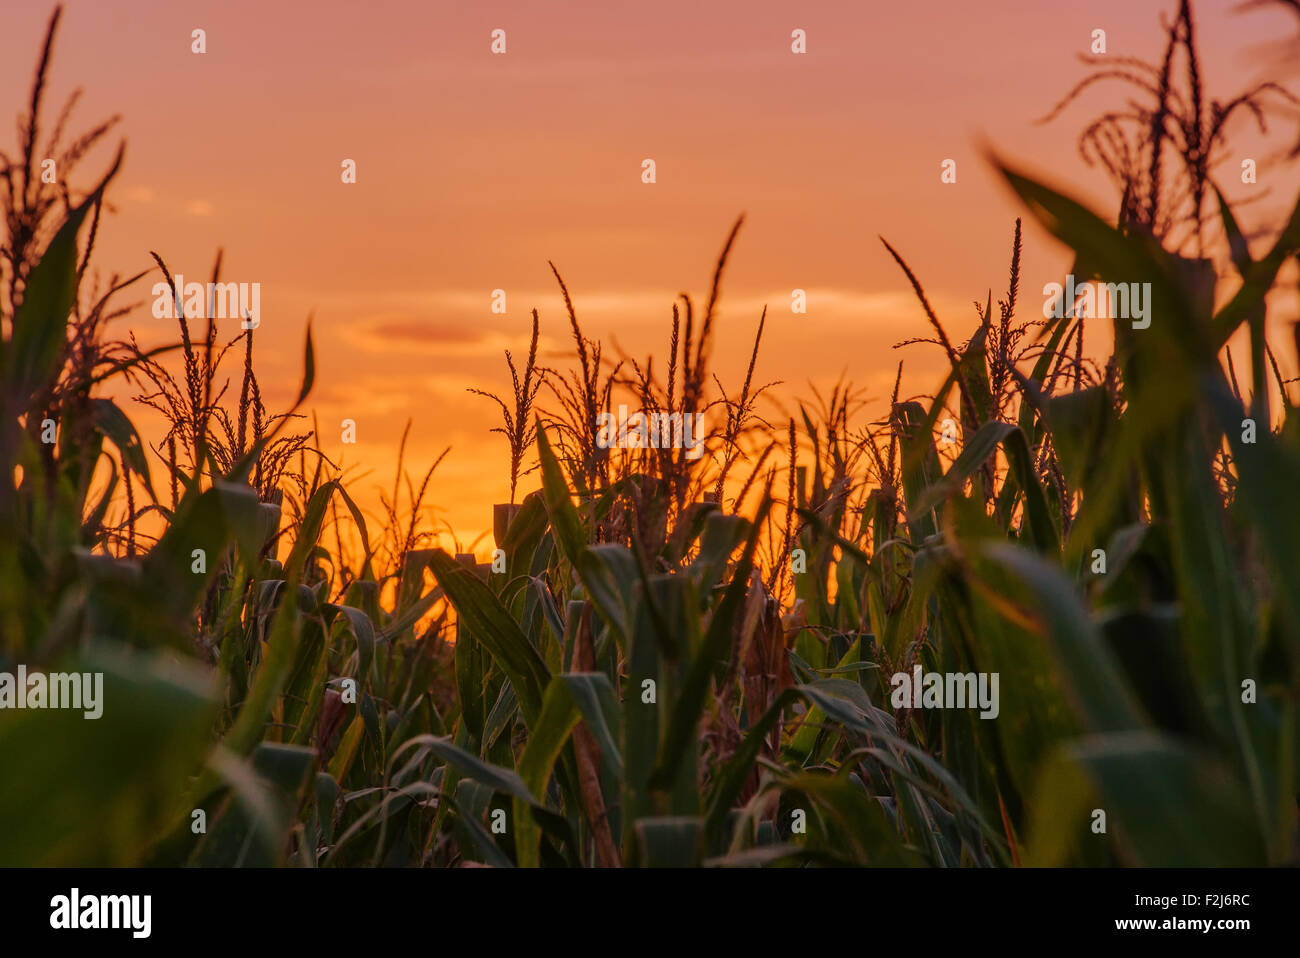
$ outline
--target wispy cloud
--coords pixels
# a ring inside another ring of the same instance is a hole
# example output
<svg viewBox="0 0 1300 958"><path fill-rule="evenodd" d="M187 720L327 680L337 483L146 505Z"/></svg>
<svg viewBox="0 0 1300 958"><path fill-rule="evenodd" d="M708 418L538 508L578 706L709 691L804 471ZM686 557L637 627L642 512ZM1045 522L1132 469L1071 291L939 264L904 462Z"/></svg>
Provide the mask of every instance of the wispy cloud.
<svg viewBox="0 0 1300 958"><path fill-rule="evenodd" d="M542 290L513 288L506 291L512 307L508 314L492 314L490 290L391 291L359 293L313 300L317 305L345 313L356 309L367 315L356 323L376 333L380 325L392 328L394 337L425 341L480 341L492 331L525 330L524 322L531 307L550 312L560 306L560 293L550 287ZM803 320L915 320L921 308L909 290L883 292L831 287L805 288L807 313L797 315ZM598 320L610 316L624 322L661 323L677 296L678 289L665 287L634 290L573 291L573 302L580 318ZM758 315L766 305L770 315L790 314L792 288L724 297L719 308L724 315ZM971 302L937 294L929 296L933 306L943 314L967 315ZM462 332L471 339L461 338L455 326L470 318L481 325ZM443 313L449 320L428 321L415 319L412 314ZM385 311L375 315L376 307Z"/></svg>

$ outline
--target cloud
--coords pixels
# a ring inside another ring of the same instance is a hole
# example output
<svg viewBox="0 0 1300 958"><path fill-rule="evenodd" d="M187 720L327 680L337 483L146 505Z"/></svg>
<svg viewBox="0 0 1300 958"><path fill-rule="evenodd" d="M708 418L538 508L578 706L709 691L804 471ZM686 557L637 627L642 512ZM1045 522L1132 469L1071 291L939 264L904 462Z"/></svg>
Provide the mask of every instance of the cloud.
<svg viewBox="0 0 1300 958"><path fill-rule="evenodd" d="M421 319L406 312L365 317L353 322L341 323L342 337L349 346L367 354L392 358L395 350L408 355L412 354L470 358L502 355L506 349L527 355L527 333L509 333L488 327L474 319L454 320Z"/></svg>
<svg viewBox="0 0 1300 958"><path fill-rule="evenodd" d="M792 369L802 367L810 376L856 364L904 339L931 334L923 312L911 290L876 292L861 289L809 286L806 314L791 313L791 290L747 291L723 299L718 330L720 351L714 365L723 373L745 360L759 314L766 305L769 315L759 362L770 375L783 380L799 379ZM508 381L502 354L509 349L518 365L526 359L529 329L520 310L504 315L490 314L488 299L482 292L446 290L437 292L393 291L374 297L347 297L370 308L356 319L331 321L330 331L352 355L353 368L381 363L389 385L426 371L431 361L438 370L453 369L482 389L484 382ZM575 298L584 333L605 343L607 357L652 353L661 361L668 320L662 303L671 303L674 295L660 291L606 289ZM543 301L543 332L539 344L539 362L566 368L572 360L573 347L564 318ZM947 328L961 341L974 328L975 318L971 302L932 291L930 301ZM376 298L425 303L417 308L392 308L374 313ZM926 363L923 354L908 363ZM352 310L335 306L345 317ZM516 300L525 293L511 291Z"/></svg>
<svg viewBox="0 0 1300 958"><path fill-rule="evenodd" d="M490 313L491 298L489 290L398 290L360 293L314 299L319 305L346 311L383 309L393 311L381 318L411 320L410 313L428 311L467 313L484 321L527 330L527 318L532 307L544 309L560 301L560 294L555 288L529 289L507 288L510 313L503 315ZM911 291L903 290L883 292L831 287L807 287L808 316L821 312L831 317L866 317L887 314L910 319L919 314L920 307ZM678 287L615 290L574 291L573 302L580 319L610 314L622 320L640 315L658 324L677 298ZM766 304L770 313L789 311L792 289L782 289L722 297L719 308L729 314L759 313ZM938 294L929 296L935 307L969 309L969 301ZM707 295L707 289L691 296L698 302ZM367 320L373 321L382 317L372 313Z"/></svg>
<svg viewBox="0 0 1300 958"><path fill-rule="evenodd" d="M468 325L443 322L424 322L413 320L394 320L375 323L369 329L369 333L385 341L398 341L410 343L469 344L481 342L485 337L483 330Z"/></svg>

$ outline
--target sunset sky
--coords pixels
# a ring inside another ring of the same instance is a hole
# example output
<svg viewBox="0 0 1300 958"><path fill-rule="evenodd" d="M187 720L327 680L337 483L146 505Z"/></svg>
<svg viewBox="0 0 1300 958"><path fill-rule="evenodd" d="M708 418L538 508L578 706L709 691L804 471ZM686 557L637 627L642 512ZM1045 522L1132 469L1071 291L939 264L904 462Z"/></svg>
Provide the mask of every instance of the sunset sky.
<svg viewBox="0 0 1300 958"><path fill-rule="evenodd" d="M640 358L664 355L674 295L706 299L713 264L735 216L747 216L724 282L714 366L725 384L738 386L763 304L770 318L755 377L780 381L770 419L843 374L867 390L871 416L883 415L899 355L907 361L904 393L930 392L939 382L941 355L924 347L890 348L926 328L907 282L876 237L883 235L916 270L940 316L965 338L976 319L971 300L1004 294L1012 225L1021 210L981 157L980 142L1112 216L1117 200L1102 172L1084 167L1075 149L1079 130L1105 107L1122 105L1128 89L1104 83L1050 125L1035 124L1087 71L1076 59L1101 27L1111 56L1158 57L1171 2L1002 0L893 4L832 2L422 2L70 1L55 49L47 122L75 86L85 88L72 131L119 112L127 157L95 250L99 271L126 275L151 267L150 249L191 280L205 280L218 248L225 248L224 279L262 284L257 363L268 407L282 409L298 389L306 317L313 313L318 372L309 408L318 414L325 451L342 463L374 470L356 489L372 508L375 485L391 486L397 443L408 418L413 422L407 460L416 474L447 445L453 448L433 480L433 498L464 545L491 528L491 504L508 499L508 457L494 405L465 390L510 391L503 349L526 354L531 307L540 309L544 363L567 366L572 349L562 302L546 261L553 260L566 280L587 333ZM1204 83L1221 100L1278 71L1270 41L1290 36L1299 22L1282 11L1236 12L1236 2L1197 3ZM9 0L0 37L0 85L7 132L23 109L50 3ZM1061 246L1027 223L1022 291L1025 314L1040 312L1043 284L1060 279L1069 262ZM1247 223L1267 222L1296 192L1296 167L1263 167L1256 188L1226 177L1235 194L1272 188L1276 199L1243 209ZM139 308L114 331L157 344L175 332L149 313L154 274L134 288ZM84 163L75 183L89 184L112 156L104 145ZM1242 118L1242 155L1265 156ZM808 314L791 314L792 289L808 290ZM339 424L356 420L358 444L342 445ZM506 30L507 54L490 53L491 30ZM494 288L507 291L507 314L489 311ZM793 29L807 31L807 54L791 53ZM342 160L356 160L357 184L341 183ZM940 183L940 164L955 159L957 183ZM191 31L205 29L207 53L191 53ZM640 182L644 158L656 161L657 183Z"/></svg>

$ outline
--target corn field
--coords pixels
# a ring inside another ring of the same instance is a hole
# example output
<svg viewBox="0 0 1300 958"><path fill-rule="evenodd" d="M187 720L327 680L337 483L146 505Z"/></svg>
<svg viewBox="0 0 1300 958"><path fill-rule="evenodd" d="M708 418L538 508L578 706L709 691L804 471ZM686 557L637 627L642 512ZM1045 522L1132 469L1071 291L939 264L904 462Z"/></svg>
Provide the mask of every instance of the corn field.
<svg viewBox="0 0 1300 958"><path fill-rule="evenodd" d="M1115 320L1109 356L1083 354L1085 316L1067 295L1051 319L1022 301L1022 222L999 224L978 240L1008 244L1009 276L966 320L938 316L924 290L925 256L886 244L867 253L891 258L929 333L903 351L942 350L948 372L932 394L908 399L899 380L885 408L867 410L849 381L773 423L758 365L766 313L757 318L746 379L724 387L710 367L727 263L745 254L742 219L724 240L707 302L675 301L664 361L613 360L584 331L559 268L573 361L562 370L539 364L537 310L526 359L507 354L508 387L465 398L499 405L512 501L495 507L490 557L441 548L421 506L436 495L436 461L399 472L379 518L361 511L347 475L322 452L309 410L317 366L306 326L297 403L277 412L262 404L251 331L192 325L178 309L176 342L151 351L105 332L133 284L173 275L163 253L149 272L94 286L86 268L123 152L83 190L62 179L115 125L103 122L63 149L59 184L40 178L42 94L59 16L50 21L16 158L0 154L5 225L0 290L0 672L103 674L102 716L38 708L0 710L0 767L24 770L0 788L0 865L352 867L911 866L947 867L1296 865L1300 737L1300 421L1282 365L1295 366L1300 335L1270 339L1269 304L1300 250L1300 204L1266 242L1245 238L1212 173L1229 113L1252 113L1290 95L1273 85L1210 104L1200 88L1190 5L1181 3L1162 63L1139 70L1129 114L1108 114L1083 144L1116 179L1117 211L1095 212L993 151L986 156L1030 217L1073 251L1072 277L1148 290L1149 323ZM707 453L610 441L599 424L622 401L670 423L700 422ZM169 423L163 436L144 436L132 419L147 406ZM966 707L942 707L955 677ZM234 363L239 392L221 387Z"/></svg>

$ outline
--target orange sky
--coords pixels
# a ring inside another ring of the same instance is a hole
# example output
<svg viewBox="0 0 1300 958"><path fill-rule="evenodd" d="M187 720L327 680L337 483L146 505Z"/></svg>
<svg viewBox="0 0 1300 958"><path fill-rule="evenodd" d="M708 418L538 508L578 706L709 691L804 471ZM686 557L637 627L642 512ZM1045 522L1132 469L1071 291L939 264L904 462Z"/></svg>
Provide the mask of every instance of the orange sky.
<svg viewBox="0 0 1300 958"><path fill-rule="evenodd" d="M464 543L491 528L491 504L508 498L507 456L493 406L465 389L509 390L502 349L525 353L531 307L540 308L545 363L568 363L568 324L546 260L560 267L589 335L662 358L673 296L683 289L703 301L717 253L736 214L748 214L726 278L714 358L724 383L739 385L762 304L770 305L757 379L782 381L785 404L845 372L884 408L898 355L892 343L925 330L905 279L876 239L882 233L916 269L940 314L964 338L974 320L971 300L1003 292L1015 204L980 160L978 138L1110 214L1116 202L1104 176L1079 162L1074 141L1084 123L1127 92L1104 86L1047 127L1033 124L1086 72L1074 55L1087 49L1092 29L1106 29L1109 53L1155 59L1163 42L1157 17L1174 4L1100 0L1085 5L1027 0L902 4L735 2L434 3L417 0L294 3L70 0L55 51L50 107L84 86L74 130L119 111L128 152L96 250L99 269L127 274L149 267L151 248L191 280L206 279L217 247L225 247L225 280L262 283L259 373L270 409L281 408L297 390L305 319L313 311L319 374L312 399L329 455L375 470L356 491L389 486L400 432L413 419L409 461L417 473L446 445L454 447L433 481L434 498ZM1259 45L1293 31L1285 12L1235 13L1231 2L1197 4L1205 83L1220 98L1273 71ZM7 116L21 111L50 4L9 0L0 42L0 81ZM1042 284L1058 279L1069 262L1059 245L1027 227L1022 291L1026 311L1040 308ZM140 309L122 323L148 344L175 334L149 311L151 277L136 288ZM906 350L909 393L932 390L940 356L921 347ZM1286 200L1294 193L1294 168L1260 178ZM790 291L808 290L808 315L790 314ZM357 420L358 444L340 444L340 421ZM107 162L106 148L82 166L82 184ZM807 55L790 53L792 29L807 31ZM958 183L939 183L944 158L957 160ZM340 183L342 159L357 161L358 183ZM506 30L507 54L491 55L490 32ZM507 314L489 312L494 288L507 290ZM641 183L642 159L657 161L657 183ZM206 30L207 53L191 53L193 29Z"/></svg>

